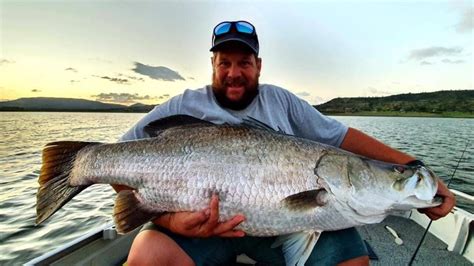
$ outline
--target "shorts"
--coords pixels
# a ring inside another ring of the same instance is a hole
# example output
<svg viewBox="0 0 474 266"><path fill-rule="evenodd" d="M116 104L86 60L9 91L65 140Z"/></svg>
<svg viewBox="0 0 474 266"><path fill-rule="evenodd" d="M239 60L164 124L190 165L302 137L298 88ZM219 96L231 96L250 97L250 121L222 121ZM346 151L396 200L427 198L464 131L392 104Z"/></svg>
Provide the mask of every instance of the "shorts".
<svg viewBox="0 0 474 266"><path fill-rule="evenodd" d="M167 235L172 239L190 256L197 266L204 265L235 265L236 257L241 254L245 254L249 257L258 262L259 265L286 265L281 247L275 248L270 248L277 237L257 237L247 236L240 238L223 238L219 237L203 238L189 238L173 233L150 222L145 225L141 230L157 230ZM343 261L353 258L368 255L367 249L361 237L355 228L343 229L345 230L323 232L313 250L305 265L335 265Z"/></svg>

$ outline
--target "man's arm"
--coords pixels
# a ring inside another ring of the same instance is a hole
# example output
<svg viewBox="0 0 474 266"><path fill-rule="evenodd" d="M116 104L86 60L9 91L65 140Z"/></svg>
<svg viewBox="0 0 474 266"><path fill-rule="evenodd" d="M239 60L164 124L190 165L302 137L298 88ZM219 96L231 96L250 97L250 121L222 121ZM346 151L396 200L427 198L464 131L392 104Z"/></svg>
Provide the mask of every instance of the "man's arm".
<svg viewBox="0 0 474 266"><path fill-rule="evenodd" d="M390 147L358 130L353 128L349 128L340 147L341 148L356 154L381 161L400 164L406 164L416 159L415 158Z"/></svg>
<svg viewBox="0 0 474 266"><path fill-rule="evenodd" d="M340 147L345 150L376 160L400 164L406 164L416 159L415 158L390 147L358 130L353 128L349 128ZM443 202L440 206L419 210L425 214L431 219L436 220L447 215L455 205L455 197L441 180L438 183L438 188L437 195L443 197Z"/></svg>

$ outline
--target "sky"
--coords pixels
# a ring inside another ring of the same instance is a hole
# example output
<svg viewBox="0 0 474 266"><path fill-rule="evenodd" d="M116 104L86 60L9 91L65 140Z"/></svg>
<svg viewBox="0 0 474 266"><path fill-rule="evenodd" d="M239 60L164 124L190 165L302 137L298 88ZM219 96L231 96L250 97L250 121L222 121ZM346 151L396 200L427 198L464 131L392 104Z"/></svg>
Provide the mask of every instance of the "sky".
<svg viewBox="0 0 474 266"><path fill-rule="evenodd" d="M0 0L0 101L29 97L58 97L79 98L126 104L141 103L158 104L188 89L195 89L210 84L212 75L210 46L212 28L223 20L247 20L255 26L259 37L262 68L260 83L274 84L289 90L312 104L322 103L337 97L370 97L444 90L474 90L473 47L474 1L416 1L411 0L389 1L374 0L314 1L115 1L108 0L65 1Z"/></svg>

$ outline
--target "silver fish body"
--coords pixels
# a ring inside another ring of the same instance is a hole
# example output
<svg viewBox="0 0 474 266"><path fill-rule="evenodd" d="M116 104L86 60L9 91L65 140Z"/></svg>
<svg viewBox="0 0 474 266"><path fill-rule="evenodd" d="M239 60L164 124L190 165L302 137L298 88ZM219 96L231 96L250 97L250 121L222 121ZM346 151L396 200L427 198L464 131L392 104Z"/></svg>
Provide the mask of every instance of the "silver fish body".
<svg viewBox="0 0 474 266"><path fill-rule="evenodd" d="M198 211L206 208L213 193L218 194L220 202L220 212L222 221L240 213L247 217L241 228L251 235L262 236L276 235L305 230L317 226L322 229L338 229L351 225L343 223L339 224L340 218L321 216L322 210L307 211L299 211L286 207L283 200L290 195L321 188L314 171L321 154L331 148L321 144L280 134L275 134L244 127L222 126L210 127L206 126L199 128L176 128L165 131L155 138L129 142L91 146L80 151L74 163L70 181L73 186L95 183L123 184L134 188L139 199L150 212ZM324 212L336 214L331 204L327 204Z"/></svg>
<svg viewBox="0 0 474 266"><path fill-rule="evenodd" d="M114 212L117 228L122 232L128 232L160 212L198 211L208 207L212 194L218 194L220 203L220 219L225 220L237 214L245 214L246 220L238 227L251 236L270 236L309 231L316 232L342 229L362 224L379 222L392 212L414 208L429 207L438 204L433 200L437 187L437 177L424 166L410 166L391 164L370 160L321 143L284 134L253 125L214 125L204 122L195 121L182 125L166 127L156 130L154 138L109 144L66 142L52 143L45 148L43 155L44 163L39 182L41 186L38 193L38 223L44 221L71 198L89 185L99 183L126 185L134 189L134 193L119 194ZM61 182L60 188L72 191L63 194L70 196L50 196ZM57 201L56 207L51 207L53 199Z"/></svg>

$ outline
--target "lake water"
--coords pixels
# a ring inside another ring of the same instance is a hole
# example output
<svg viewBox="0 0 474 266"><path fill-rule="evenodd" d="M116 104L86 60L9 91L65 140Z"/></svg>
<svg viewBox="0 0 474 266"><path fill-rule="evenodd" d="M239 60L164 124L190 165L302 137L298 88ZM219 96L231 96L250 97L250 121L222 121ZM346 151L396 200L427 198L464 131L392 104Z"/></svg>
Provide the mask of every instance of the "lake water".
<svg viewBox="0 0 474 266"><path fill-rule="evenodd" d="M46 143L61 140L69 140L114 142L130 127L145 114L105 113L54 113L0 112L0 264L18 264L23 263L75 238L96 227L111 221L112 208L115 194L109 186L99 185L90 187L76 197L42 225L34 226L36 192L38 187L37 180L41 163L41 150ZM414 118L360 117L336 117L341 121L348 125L359 129L402 151L412 154L421 159L445 180L451 176L468 138L474 140L474 119ZM474 142L467 149L450 187L474 195ZM474 213L474 207L461 201L458 205Z"/></svg>

